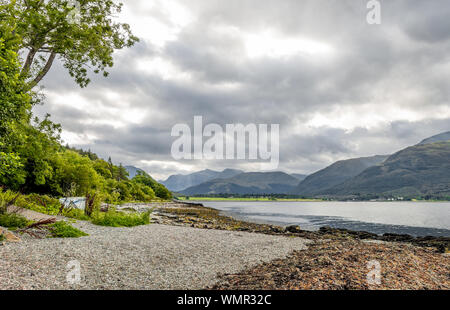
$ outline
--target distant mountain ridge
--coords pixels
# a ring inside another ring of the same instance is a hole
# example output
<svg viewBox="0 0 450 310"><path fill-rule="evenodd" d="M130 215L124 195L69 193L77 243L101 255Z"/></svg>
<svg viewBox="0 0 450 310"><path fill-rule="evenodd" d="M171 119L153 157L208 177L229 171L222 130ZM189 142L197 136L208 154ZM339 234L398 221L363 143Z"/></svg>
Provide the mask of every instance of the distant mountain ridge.
<svg viewBox="0 0 450 310"><path fill-rule="evenodd" d="M308 178L308 175L302 174L293 173L291 174L290 175L296 178L300 181L303 181L307 176Z"/></svg>
<svg viewBox="0 0 450 310"><path fill-rule="evenodd" d="M186 175L174 175L170 176L167 180L159 182L167 187L170 191L178 192L193 186L195 186L208 181L219 178L229 178L242 173L244 171L231 169L226 169L222 171L216 171L207 169L205 170Z"/></svg>
<svg viewBox="0 0 450 310"><path fill-rule="evenodd" d="M429 197L450 197L450 132L445 132L425 139L418 144L407 148L392 155L380 155L339 161L309 176L298 174L288 174L281 172L254 172L246 173L239 170L232 170L228 169L221 172L206 170L184 176L172 176L162 183L185 195L207 195L234 194L238 195L253 194L287 194L310 197L367 197L407 196L418 197L425 195Z"/></svg>
<svg viewBox="0 0 450 310"><path fill-rule="evenodd" d="M381 163L388 158L388 155L384 156L377 155L379 156L365 157L339 161L305 178L291 193L296 195L313 196L348 180L356 176L368 168Z"/></svg>
<svg viewBox="0 0 450 310"><path fill-rule="evenodd" d="M299 180L298 178L283 172L252 172L248 173L242 173L230 178L224 178L216 179L194 186L182 191L181 194L193 196L194 195L232 194L240 195L253 194L287 194L298 184Z"/></svg>

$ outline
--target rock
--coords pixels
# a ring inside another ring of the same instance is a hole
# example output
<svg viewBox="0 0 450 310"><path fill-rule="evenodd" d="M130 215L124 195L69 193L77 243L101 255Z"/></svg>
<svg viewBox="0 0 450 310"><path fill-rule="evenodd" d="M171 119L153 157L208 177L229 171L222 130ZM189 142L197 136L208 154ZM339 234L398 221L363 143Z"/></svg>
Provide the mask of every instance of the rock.
<svg viewBox="0 0 450 310"><path fill-rule="evenodd" d="M273 226L270 227L270 232L277 233L282 233L283 231L283 230L277 227Z"/></svg>
<svg viewBox="0 0 450 310"><path fill-rule="evenodd" d="M3 228L0 228L0 235L3 235L5 238L6 242L21 242L21 239L14 234Z"/></svg>
<svg viewBox="0 0 450 310"><path fill-rule="evenodd" d="M299 233L303 231L301 230L300 226L292 225L293 226L289 226L285 228L286 231L292 233Z"/></svg>
<svg viewBox="0 0 450 310"><path fill-rule="evenodd" d="M384 234L383 235L383 240L387 241L391 241L404 242L413 241L415 238L409 235L405 234L398 234L386 233Z"/></svg>

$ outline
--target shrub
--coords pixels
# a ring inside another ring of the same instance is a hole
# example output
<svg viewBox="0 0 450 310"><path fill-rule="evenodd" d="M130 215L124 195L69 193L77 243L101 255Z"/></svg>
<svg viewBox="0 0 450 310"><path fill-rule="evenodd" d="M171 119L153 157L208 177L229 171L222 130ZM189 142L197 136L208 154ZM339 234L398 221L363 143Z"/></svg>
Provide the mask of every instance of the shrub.
<svg viewBox="0 0 450 310"><path fill-rule="evenodd" d="M29 225L31 223L25 217L15 214L0 214L0 226L12 229L23 228Z"/></svg>
<svg viewBox="0 0 450 310"><path fill-rule="evenodd" d="M16 205L20 207L32 210L38 212L50 215L58 215L60 204L59 200L45 195L31 194L30 195L22 196L18 199Z"/></svg>
<svg viewBox="0 0 450 310"><path fill-rule="evenodd" d="M0 214L6 214L7 210L8 207L16 202L20 195L9 190L5 191L2 190L4 189L0 189Z"/></svg>
<svg viewBox="0 0 450 310"><path fill-rule="evenodd" d="M53 224L47 226L50 228L51 234L51 238L77 238L89 235L80 230L63 221L60 221Z"/></svg>
<svg viewBox="0 0 450 310"><path fill-rule="evenodd" d="M92 222L93 224L102 226L119 227L131 227L143 225L146 225L150 223L150 211L141 214L137 213L127 213L119 212L113 209L105 213L98 213L93 217Z"/></svg>

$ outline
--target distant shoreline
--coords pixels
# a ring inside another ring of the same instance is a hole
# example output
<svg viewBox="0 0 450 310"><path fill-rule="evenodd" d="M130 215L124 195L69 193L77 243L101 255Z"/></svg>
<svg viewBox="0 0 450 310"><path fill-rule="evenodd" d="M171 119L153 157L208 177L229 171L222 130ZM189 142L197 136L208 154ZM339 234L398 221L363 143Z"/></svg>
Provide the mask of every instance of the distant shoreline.
<svg viewBox="0 0 450 310"><path fill-rule="evenodd" d="M190 197L189 200L179 199L181 200L174 200L174 202L184 203L197 202L203 202L207 201L216 202L226 201L247 202L331 202L384 202L382 203L391 202L407 202L446 203L450 203L450 200L420 200L416 199L406 200L348 200L331 200L317 198L317 199L312 198L310 199L301 199L291 198L293 199L285 198L276 199L264 198L231 198L209 197Z"/></svg>

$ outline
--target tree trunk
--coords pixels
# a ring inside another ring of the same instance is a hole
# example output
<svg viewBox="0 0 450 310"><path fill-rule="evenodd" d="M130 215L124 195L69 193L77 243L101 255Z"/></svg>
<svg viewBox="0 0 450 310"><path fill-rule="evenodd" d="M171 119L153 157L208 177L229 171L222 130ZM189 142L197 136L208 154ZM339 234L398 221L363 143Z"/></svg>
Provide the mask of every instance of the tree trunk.
<svg viewBox="0 0 450 310"><path fill-rule="evenodd" d="M53 63L57 53L53 52L52 51L47 62L45 65L35 78L35 79L28 84L28 90L30 90L36 86L45 76L49 71Z"/></svg>
<svg viewBox="0 0 450 310"><path fill-rule="evenodd" d="M37 52L37 50L33 48L31 48L27 56L26 61L21 71L21 76L24 76L28 74L32 64L35 56Z"/></svg>

